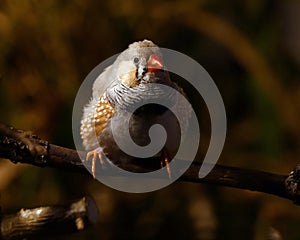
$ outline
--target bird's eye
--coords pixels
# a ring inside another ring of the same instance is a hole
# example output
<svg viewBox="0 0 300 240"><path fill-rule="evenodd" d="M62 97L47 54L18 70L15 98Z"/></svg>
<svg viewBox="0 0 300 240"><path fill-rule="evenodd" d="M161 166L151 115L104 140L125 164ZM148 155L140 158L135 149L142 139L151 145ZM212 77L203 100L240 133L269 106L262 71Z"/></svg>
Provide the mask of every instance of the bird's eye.
<svg viewBox="0 0 300 240"><path fill-rule="evenodd" d="M136 56L133 60L135 64L139 63L139 58L137 57Z"/></svg>

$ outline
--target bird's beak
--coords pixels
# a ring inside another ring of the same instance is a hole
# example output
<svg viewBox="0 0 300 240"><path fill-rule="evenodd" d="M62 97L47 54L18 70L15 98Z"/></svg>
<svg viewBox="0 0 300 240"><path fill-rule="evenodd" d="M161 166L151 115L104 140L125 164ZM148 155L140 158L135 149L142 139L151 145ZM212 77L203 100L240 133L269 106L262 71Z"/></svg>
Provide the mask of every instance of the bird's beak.
<svg viewBox="0 0 300 240"><path fill-rule="evenodd" d="M147 68L148 72L155 72L161 70L163 68L163 64L162 60L160 56L156 54L151 54L147 62Z"/></svg>

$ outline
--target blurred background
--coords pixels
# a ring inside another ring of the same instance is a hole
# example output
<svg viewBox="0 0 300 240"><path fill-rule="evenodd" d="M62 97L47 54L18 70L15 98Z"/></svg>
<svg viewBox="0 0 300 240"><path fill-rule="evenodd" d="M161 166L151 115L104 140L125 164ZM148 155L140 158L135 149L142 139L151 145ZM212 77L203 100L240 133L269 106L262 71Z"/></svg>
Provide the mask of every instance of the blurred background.
<svg viewBox="0 0 300 240"><path fill-rule="evenodd" d="M227 139L219 164L262 170L286 175L299 163L300 145L300 2L295 0L281 1L260 0L228 1L189 0L165 1L115 0L107 1L75 0L71 2L58 0L1 0L0 5L0 121L20 129L31 130L52 143L70 148L74 147L71 127L73 102L80 84L91 70L103 60L122 51L132 42L146 38L150 39L160 46L182 52L198 61L210 74L221 92L227 112L228 126ZM3 213L15 212L19 209L49 204L65 203L87 194L94 196L100 210L100 222L97 226L69 236L63 236L58 239L152 239L156 238L181 239L300 239L300 209L289 201L265 194L209 185L185 183L175 183L168 187L152 193L138 194L123 193L109 188L89 177L65 171L11 163L7 160L0 159L0 205ZM205 147L209 138L209 119L205 114L200 118L202 143ZM196 106L197 97L190 96ZM198 104L203 104L202 100L198 99Z"/></svg>

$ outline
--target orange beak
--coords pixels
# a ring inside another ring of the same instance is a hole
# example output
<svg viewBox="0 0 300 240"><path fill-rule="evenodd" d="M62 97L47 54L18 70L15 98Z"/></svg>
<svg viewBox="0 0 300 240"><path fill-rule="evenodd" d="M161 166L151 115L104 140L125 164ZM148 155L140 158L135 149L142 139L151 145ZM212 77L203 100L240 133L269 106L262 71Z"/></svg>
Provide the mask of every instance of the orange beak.
<svg viewBox="0 0 300 240"><path fill-rule="evenodd" d="M148 72L154 72L159 70L163 68L163 65L162 60L160 56L156 54L151 54L149 58L147 63L148 67Z"/></svg>

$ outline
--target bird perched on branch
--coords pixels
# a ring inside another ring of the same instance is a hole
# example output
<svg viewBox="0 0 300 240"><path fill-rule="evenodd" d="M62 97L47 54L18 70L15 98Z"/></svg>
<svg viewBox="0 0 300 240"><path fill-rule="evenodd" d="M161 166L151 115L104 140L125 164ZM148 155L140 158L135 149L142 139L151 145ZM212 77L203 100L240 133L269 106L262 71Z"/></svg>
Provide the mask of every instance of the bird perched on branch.
<svg viewBox="0 0 300 240"><path fill-rule="evenodd" d="M152 125L157 123L163 125L167 133L167 140L162 150L158 153L161 159L160 163L161 167L166 166L169 177L171 179L171 171L169 164L176 152L180 142L180 128L178 120L174 116L166 107L153 104L145 105L133 112L132 111L133 106L147 98L152 98L156 99L160 98L164 101L172 101L174 105L178 104L177 100L168 95L162 91L148 88L149 83L157 83L166 85L182 93L182 89L170 80L168 72L164 70L164 65L160 49L152 41L144 40L129 45L128 49L121 53L113 64L104 70L94 82L92 92L92 97L89 103L84 107L80 131L83 145L88 152L85 160L92 160L92 173L95 178L96 171L96 162L98 158L103 165L104 155L114 164L122 168L126 169L126 164L134 162L146 163L147 159L141 159L138 162L136 156L131 156L122 151L116 143L112 131L112 120L117 120L115 128L118 134L122 134L122 129L127 127L134 142L138 145L142 146L146 146L150 143L149 133L149 129ZM129 126L125 126L122 119L129 114L131 115Z"/></svg>

